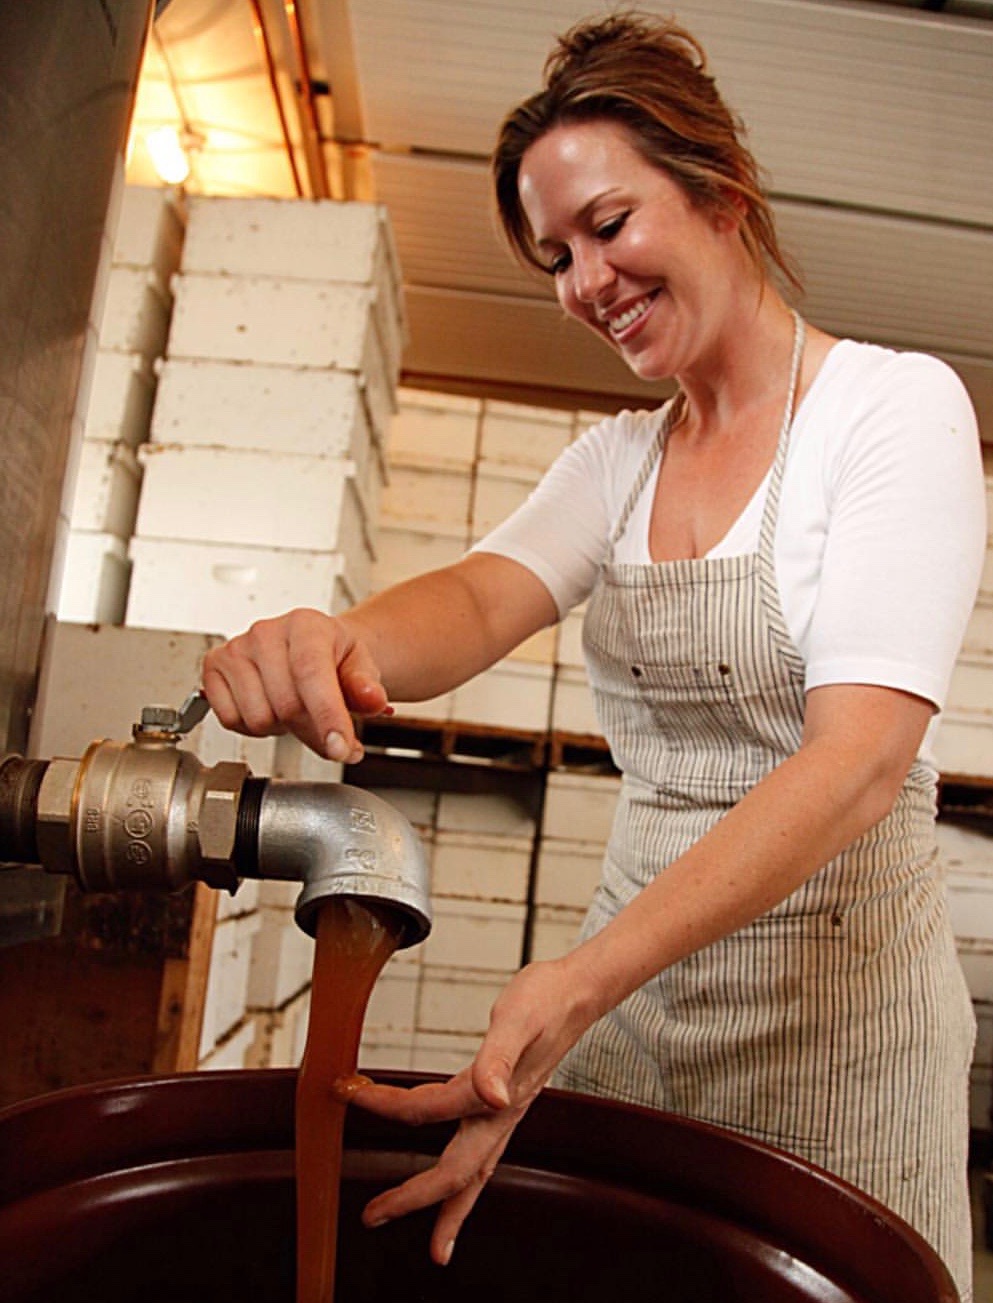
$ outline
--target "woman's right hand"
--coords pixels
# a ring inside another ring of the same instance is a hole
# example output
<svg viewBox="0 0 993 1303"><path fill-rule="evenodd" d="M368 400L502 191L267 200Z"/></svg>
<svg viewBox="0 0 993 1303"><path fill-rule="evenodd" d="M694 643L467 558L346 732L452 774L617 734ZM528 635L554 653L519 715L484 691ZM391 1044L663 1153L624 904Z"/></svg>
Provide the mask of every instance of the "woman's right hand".
<svg viewBox="0 0 993 1303"><path fill-rule="evenodd" d="M322 757L355 764L363 755L356 737L351 715L372 717L390 711L377 664L348 620L307 609L296 609L282 616L256 622L246 632L207 653L202 670L202 687L219 721L229 729L252 736L266 736L290 732Z"/></svg>

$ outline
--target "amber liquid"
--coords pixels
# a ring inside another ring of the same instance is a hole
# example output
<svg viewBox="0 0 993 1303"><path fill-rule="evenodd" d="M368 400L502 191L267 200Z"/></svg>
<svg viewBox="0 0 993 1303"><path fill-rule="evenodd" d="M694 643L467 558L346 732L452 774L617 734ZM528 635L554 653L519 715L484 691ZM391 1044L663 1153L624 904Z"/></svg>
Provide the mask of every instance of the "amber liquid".
<svg viewBox="0 0 993 1303"><path fill-rule="evenodd" d="M332 897L322 906L318 920L308 1033L296 1093L297 1303L329 1303L333 1301L345 1104L333 1091L334 1083L354 1075L365 1009L375 980L400 940L400 921L394 916L345 897Z"/></svg>

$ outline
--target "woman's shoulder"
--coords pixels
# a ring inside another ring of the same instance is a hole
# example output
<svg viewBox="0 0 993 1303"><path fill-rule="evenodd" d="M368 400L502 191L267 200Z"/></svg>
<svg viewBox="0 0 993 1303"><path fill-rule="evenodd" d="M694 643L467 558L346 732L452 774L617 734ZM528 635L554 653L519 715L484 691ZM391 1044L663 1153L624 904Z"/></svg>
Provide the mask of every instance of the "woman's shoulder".
<svg viewBox="0 0 993 1303"><path fill-rule="evenodd" d="M817 386L825 396L844 399L850 406L860 395L874 402L889 394L906 402L914 402L922 395L932 394L938 398L967 399L967 394L963 383L952 367L934 355L916 351L904 351L873 343L844 338L837 341L825 360L820 378L825 384Z"/></svg>
<svg viewBox="0 0 993 1303"><path fill-rule="evenodd" d="M628 479L631 466L637 468L656 440L665 414L666 404L652 409L624 409L592 421L576 439L571 447L583 459L595 464L599 472L608 471L608 478Z"/></svg>

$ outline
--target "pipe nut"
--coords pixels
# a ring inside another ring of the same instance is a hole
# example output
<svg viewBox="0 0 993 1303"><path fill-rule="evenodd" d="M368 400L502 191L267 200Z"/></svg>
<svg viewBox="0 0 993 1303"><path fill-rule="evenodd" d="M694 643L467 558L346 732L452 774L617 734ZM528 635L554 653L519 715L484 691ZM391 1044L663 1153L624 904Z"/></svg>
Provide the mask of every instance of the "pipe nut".
<svg viewBox="0 0 993 1303"><path fill-rule="evenodd" d="M68 874L75 873L76 861L73 832L74 814L74 798L80 766L78 760L56 758L50 762L40 785L37 801L36 834L39 859L48 871Z"/></svg>
<svg viewBox="0 0 993 1303"><path fill-rule="evenodd" d="M197 832L201 858L208 863L230 863L234 856L237 834L239 804L243 785L249 771L245 765L238 762L222 761L213 767L206 775L197 824Z"/></svg>

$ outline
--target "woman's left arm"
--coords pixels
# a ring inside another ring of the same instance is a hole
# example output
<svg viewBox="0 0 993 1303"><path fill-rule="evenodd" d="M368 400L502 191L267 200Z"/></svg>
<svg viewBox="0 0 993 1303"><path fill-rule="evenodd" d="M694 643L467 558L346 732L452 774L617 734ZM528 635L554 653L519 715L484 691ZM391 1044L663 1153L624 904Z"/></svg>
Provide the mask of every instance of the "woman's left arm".
<svg viewBox="0 0 993 1303"><path fill-rule="evenodd" d="M514 976L493 1007L489 1030L473 1064L446 1082L404 1090L377 1085L360 1088L354 1100L370 1110L411 1123L462 1119L456 1135L435 1166L373 1200L366 1209L365 1224L373 1226L437 1202L441 1204L430 1249L436 1262L448 1262L459 1229L496 1166L517 1123L568 1050L594 1022L661 970L740 928L775 906L889 812L918 751L935 707L927 700L901 691L868 685L834 684L808 692L802 746L760 781L711 831L671 864L600 932L559 960L531 964Z"/></svg>

